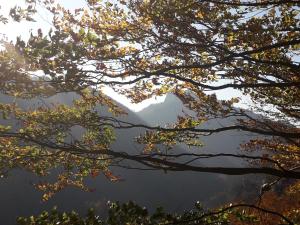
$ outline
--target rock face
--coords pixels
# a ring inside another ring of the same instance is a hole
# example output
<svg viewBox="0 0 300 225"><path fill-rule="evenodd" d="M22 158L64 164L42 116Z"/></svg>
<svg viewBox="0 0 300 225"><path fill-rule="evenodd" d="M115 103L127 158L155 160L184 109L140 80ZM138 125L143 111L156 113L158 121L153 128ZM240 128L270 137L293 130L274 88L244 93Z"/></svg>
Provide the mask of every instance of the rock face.
<svg viewBox="0 0 300 225"><path fill-rule="evenodd" d="M9 177L4 179L0 179L0 199L1 203L0 210L1 214L0 218L1 224L11 225L15 223L16 216L26 216L39 213L43 210L58 206L58 210L75 210L81 213L85 213L88 208L93 207L97 209L99 214L104 215L106 211L106 204L107 200L123 202L133 200L139 204L147 207L151 210L159 206L163 206L170 211L179 211L191 208L196 201L200 201L209 206L219 204L234 197L233 189L242 181L231 177L205 173L181 172L146 171L130 170L115 168L114 173L122 177L123 181L112 183L103 176L87 180L90 187L95 188L94 192L88 193L72 188L65 189L56 195L46 203L41 202L41 193L37 191L33 188L32 184L38 182L39 178L27 172L19 170L15 170L11 172ZM169 123L176 119L176 114L181 108L180 101L173 96L168 96L164 104L153 105L136 114L127 109L128 115L124 120L139 124L146 123L152 124ZM239 145L241 141L246 140L240 133L229 132L221 135L209 137L204 140L207 150L237 151ZM126 130L117 131L117 140L113 146L114 150L132 153L137 153L141 147L134 143L133 138L143 130L139 129L131 129L130 131ZM58 101L69 105L76 96L69 94L62 94L54 97L51 101ZM29 105L33 106L39 103L37 99L32 102L18 102L25 107ZM1 95L0 102L7 102L12 101L8 97ZM234 164L237 162L226 161L222 160L223 164ZM187 151L179 146L176 151ZM200 162L205 165L210 163ZM169 109L173 106L173 110ZM3 123L0 119L0 124Z"/></svg>

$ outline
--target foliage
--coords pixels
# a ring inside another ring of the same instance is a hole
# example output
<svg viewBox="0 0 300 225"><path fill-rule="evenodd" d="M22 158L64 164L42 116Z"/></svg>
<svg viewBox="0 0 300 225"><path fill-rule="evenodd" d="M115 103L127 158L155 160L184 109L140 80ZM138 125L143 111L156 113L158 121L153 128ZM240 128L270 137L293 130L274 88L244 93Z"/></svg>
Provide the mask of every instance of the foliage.
<svg viewBox="0 0 300 225"><path fill-rule="evenodd" d="M49 212L45 211L40 214L40 215L36 217L32 216L28 218L22 217L18 218L17 223L20 225L45 225L60 224L67 225L71 224L78 225L102 225L103 223L99 219L94 213L91 209L85 218L81 217L76 213L75 212L67 213L62 213L58 212L56 208L55 208Z"/></svg>
<svg viewBox="0 0 300 225"><path fill-rule="evenodd" d="M278 200L291 202L283 194L279 199L269 196L265 199L261 206L242 204L229 205L215 210L205 210L198 201L193 210L186 211L181 214L175 213L171 214L165 212L163 208L157 208L155 212L149 213L147 209L132 202L121 204L118 202L112 203L108 201L109 211L106 219L102 219L92 210L89 211L86 217L83 217L74 212L69 213L63 212L65 213L58 212L56 208L49 212L45 211L37 216L32 216L28 218L24 217L18 218L18 224L23 225L64 224L65 225L69 224L80 225L103 225L101 224L114 225L124 224L133 225L138 225L142 224L149 225L185 224L183 225L200 224L206 225L211 224L229 225L227 224L262 224L266 225L270 224L297 224L300 220L298 212L298 208L291 209L288 204L276 204ZM271 205L274 208L278 209L277 207L281 208L279 212L267 210L263 207L267 204ZM279 213L290 209L293 214L288 213L290 218L293 218L294 223L285 216Z"/></svg>
<svg viewBox="0 0 300 225"><path fill-rule="evenodd" d="M229 216L232 211L224 212L214 215L207 212L202 208L200 204L196 204L196 209L179 214L168 214L161 208L157 208L155 212L151 214L148 211L145 207L141 207L133 202L129 202L124 204L117 203L109 203L109 211L107 219L103 220L96 216L93 210L89 211L86 217L80 217L76 212L66 213L60 213L55 209L49 212L44 211L43 213L36 217L32 216L30 218L18 217L18 224L21 225L64 224L97 225L103 224L112 225L126 224L135 225L145 224L146 225L171 224L197 224L201 221L201 224L210 224L215 221L219 224L229 224ZM239 218L247 219L247 216L241 215Z"/></svg>
<svg viewBox="0 0 300 225"><path fill-rule="evenodd" d="M109 171L112 164L122 166L122 159L134 161L152 169L163 170L209 172L236 175L255 173L270 175L280 178L300 178L299 148L300 144L299 117L300 97L299 54L300 35L299 26L299 2L294 0L252 1L184 0L121 0L114 3L108 1L88 0L85 7L71 11L52 1L29 0L26 9L14 7L9 14L17 21L26 20L33 21L37 3L53 14L53 26L49 32L39 29L31 34L29 40L23 40L19 36L15 42L2 42L3 47L0 53L0 88L2 93L15 99L10 103L1 103L0 150L1 173L6 174L11 168L20 167L44 176L56 167L62 169L56 183L35 185L45 192L44 201L63 188L70 185L89 190L84 184L84 178L88 176L95 177L102 173L114 182L119 179ZM108 86L137 103L154 96L172 93L179 97L187 109L184 116L178 116L177 122L166 127L130 123L122 120L118 116L126 114L117 104L103 93L103 88ZM225 132L230 130L241 130L260 137L254 139L242 146L247 153L253 151L257 154L222 154L196 153L176 154L171 149L178 144L201 147L201 136ZM142 145L140 155L132 155L127 152L114 151L111 146L115 139L114 130L142 128L146 131L135 140ZM19 99L48 99L58 94L67 92L76 93L76 98L71 105L54 104L25 108L18 105ZM242 168L212 167L204 167L195 163L199 158L234 157L247 160L252 163ZM227 100L219 100L215 94L219 91L236 89L252 101L252 108L262 116L254 116L249 112L233 107L239 100L239 95ZM233 117L232 124L211 129L205 126L208 121ZM72 137L72 129L81 129L82 137ZM98 108L106 108L112 115L103 114ZM188 161L183 163L182 158L189 156Z"/></svg>

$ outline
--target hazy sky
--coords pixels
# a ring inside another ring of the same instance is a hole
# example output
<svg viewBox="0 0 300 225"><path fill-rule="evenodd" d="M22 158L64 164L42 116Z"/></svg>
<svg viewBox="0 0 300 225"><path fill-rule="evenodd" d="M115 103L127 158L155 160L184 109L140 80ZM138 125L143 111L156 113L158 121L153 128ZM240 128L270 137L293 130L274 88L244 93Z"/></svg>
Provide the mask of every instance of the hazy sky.
<svg viewBox="0 0 300 225"><path fill-rule="evenodd" d="M18 23L10 21L7 25L0 24L0 34L6 36L10 40L14 39L18 36L21 36L25 39L29 37L31 29L33 32L39 28L41 28L46 31L50 28L51 17L44 9L39 9L36 17L38 22L34 23L30 22L26 22ZM111 89L107 88L105 91L108 95L134 111L138 111L146 107L151 104L158 102L162 102L165 97L158 97L155 99L150 99L139 104L132 104L128 99L113 92ZM9 14L8 13L10 8L16 5L22 5L24 1L22 0L0 0L0 7L1 5L0 13L5 16ZM85 2L84 0L57 0L58 3L70 9L78 8L84 6ZM231 89L220 90L216 93L219 99L229 99L234 96L242 96L238 91ZM236 106L243 107L250 102L248 98L243 97L241 103Z"/></svg>

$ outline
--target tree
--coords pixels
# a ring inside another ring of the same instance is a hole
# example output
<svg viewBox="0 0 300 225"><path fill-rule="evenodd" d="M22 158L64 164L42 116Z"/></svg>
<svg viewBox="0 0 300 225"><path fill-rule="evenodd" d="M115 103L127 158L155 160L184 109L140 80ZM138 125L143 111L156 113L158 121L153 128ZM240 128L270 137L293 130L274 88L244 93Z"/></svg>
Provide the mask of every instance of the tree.
<svg viewBox="0 0 300 225"><path fill-rule="evenodd" d="M42 175L59 166L64 168L56 183L38 185L39 189L46 191L45 200L65 186L72 185L85 189L83 179L88 176L97 176L101 170L111 180L119 179L109 171L110 165L124 166L122 159L138 162L143 167L159 170L211 172L231 175L262 174L274 176L280 179L299 179L299 147L300 143L299 118L300 93L299 58L299 1L236 1L190 0L148 1L134 0L111 2L88 0L86 7L71 11L49 1L28 1L29 10L14 9L11 14L18 22L22 19L33 20L31 14L36 12L34 8L37 3L47 8L53 15L53 28L46 34L40 29L32 34L28 42L18 38L16 42L5 43L1 54L0 75L2 82L0 86L2 93L19 98L49 97L62 92L76 92L79 97L72 106L58 105L24 110L16 104L0 104L3 119L13 118L18 121L18 126L0 125L1 169L3 173L17 165ZM153 127L143 124L135 124L120 120L117 116L125 112L100 90L106 85L137 103L151 97L174 92L189 110L184 117L179 117L177 122L167 127ZM230 130L240 130L261 136L242 146L248 151L256 151L256 155L250 154L202 154L190 153L178 154L172 153L172 148L179 143L198 147L201 136L224 132ZM114 129L130 129L138 127L144 128L145 132L136 141L145 146L138 155L115 151L110 147L114 140ZM251 165L241 168L205 167L194 164L199 158L236 157L251 161ZM254 116L245 110L233 106L240 100L236 97L226 101L217 99L215 92L234 88L252 100L252 107L260 112L262 116ZM214 119L233 117L233 124L214 128L205 128L205 123ZM73 126L79 126L85 129L84 137L74 140L70 134ZM99 115L97 109L98 105L107 106L114 116ZM167 151L161 151L163 145Z"/></svg>
<svg viewBox="0 0 300 225"><path fill-rule="evenodd" d="M232 224L272 224L280 222L282 220L286 224L294 224L290 219L275 211L268 210L254 205L241 204L224 207L216 211L208 211L202 208L200 204L196 202L195 209L185 212L182 214L171 214L164 212L163 208L159 208L152 214L149 213L146 208L141 207L132 202L122 204L118 203L109 203L109 213L108 217L105 221L95 214L93 210L89 211L86 217L79 216L76 212L66 213L58 212L56 208L49 212L42 212L39 216L27 218L22 217L18 218L18 224L23 225L57 224L57 223L65 225L70 224L82 225L80 224L99 225L106 224L110 225L127 224L134 225L145 224L149 225L166 224L182 224L186 225L191 224L211 224L213 223L225 225Z"/></svg>

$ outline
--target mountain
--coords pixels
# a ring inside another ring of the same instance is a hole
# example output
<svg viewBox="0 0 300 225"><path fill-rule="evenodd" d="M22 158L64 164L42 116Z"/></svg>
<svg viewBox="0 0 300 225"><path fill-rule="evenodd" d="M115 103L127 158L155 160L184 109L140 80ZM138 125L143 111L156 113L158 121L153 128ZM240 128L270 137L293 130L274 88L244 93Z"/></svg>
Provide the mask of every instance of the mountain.
<svg viewBox="0 0 300 225"><path fill-rule="evenodd" d="M158 126L156 125L164 126L176 122L178 115L184 116L184 112L193 113L188 109L187 109L177 97L173 94L167 94L164 102L158 104L154 104L149 107L137 112L137 115L149 124L153 126ZM240 144L249 141L249 139L253 138L253 134L246 132L233 130L229 131L218 133L208 136L204 136L200 138L200 139L204 146L198 149L192 149L197 152L216 153L229 153L236 154L241 152ZM204 124L203 126L207 128L215 128L224 126L233 125L236 119L227 118L225 119L215 119ZM216 164L224 166L240 165L241 161L238 159L231 159L223 158L219 160L213 158L213 164L216 165ZM206 165L211 162L206 159Z"/></svg>
<svg viewBox="0 0 300 225"><path fill-rule="evenodd" d="M0 224L13 225L17 216L27 216L39 213L43 210L52 208L57 205L59 210L75 210L81 213L85 213L89 207L93 207L97 209L99 214L106 215L106 201L117 201L124 202L132 200L143 206L145 206L151 210L159 206L163 206L170 211L180 211L191 208L196 201L202 202L207 206L211 206L219 204L233 198L236 194L236 190L240 190L243 180L226 176L206 173L184 172L143 171L137 170L128 170L120 168L113 168L114 173L121 176L123 181L113 183L107 180L104 176L100 176L94 179L88 179L87 183L90 187L95 188L95 192L85 192L72 188L68 188L58 193L46 203L41 202L41 193L35 190L32 185L42 179L28 172L16 169L11 172L8 178L0 179L0 198L1 202L0 209L1 214L0 219ZM164 104L153 105L139 113L135 113L123 106L122 107L128 112L128 116L121 119L138 124L148 123L150 124L163 122L168 123L173 121L180 107L179 103L174 96L169 96L166 100ZM142 148L132 141L143 129L132 129L130 130L121 130L117 132L117 141L113 146L114 150L121 151L126 151L130 153L136 153ZM223 137L221 134L216 139L212 137L205 139L207 145L206 149L224 149L224 145L227 149L238 148L238 145L242 139L238 133L229 133ZM44 100L39 99L18 101L18 104L25 108L28 107L36 107L40 104L47 104L50 102L57 102L69 104L77 97L75 94L59 94L50 99ZM0 102L11 102L12 98L0 94ZM176 151L183 152L187 150L178 146ZM49 179L53 179L55 172L54 170ZM237 135L234 140L232 135ZM0 124L4 122L0 120Z"/></svg>
<svg viewBox="0 0 300 225"><path fill-rule="evenodd" d="M159 103L150 105L150 106L138 112L136 112L139 117L149 124L154 126L159 125L163 125L175 122L177 120L177 116L179 115L183 116L183 112L184 106L180 99L178 98L173 94L168 93L165 98L164 102Z"/></svg>

